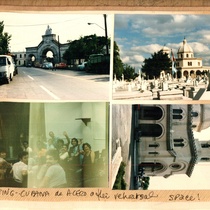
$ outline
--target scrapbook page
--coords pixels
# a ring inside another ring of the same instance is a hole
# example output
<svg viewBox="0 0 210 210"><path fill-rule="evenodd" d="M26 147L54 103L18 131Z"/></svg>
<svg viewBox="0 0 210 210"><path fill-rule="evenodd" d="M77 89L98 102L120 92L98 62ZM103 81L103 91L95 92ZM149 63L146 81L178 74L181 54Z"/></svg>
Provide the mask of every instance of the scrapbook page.
<svg viewBox="0 0 210 210"><path fill-rule="evenodd" d="M187 207L192 204L198 209L202 202L203 208L208 207L210 186L208 182L210 162L209 150L210 104L209 20L210 2L196 1L183 2L167 1L114 1L110 2L98 1L89 2L85 1L53 1L46 3L34 1L30 4L26 1L18 2L1 2L0 19L0 193L1 206L5 209L26 209L71 207L75 209L108 208L118 207L122 209L137 208L168 208L162 204L174 205L175 210L181 205Z"/></svg>

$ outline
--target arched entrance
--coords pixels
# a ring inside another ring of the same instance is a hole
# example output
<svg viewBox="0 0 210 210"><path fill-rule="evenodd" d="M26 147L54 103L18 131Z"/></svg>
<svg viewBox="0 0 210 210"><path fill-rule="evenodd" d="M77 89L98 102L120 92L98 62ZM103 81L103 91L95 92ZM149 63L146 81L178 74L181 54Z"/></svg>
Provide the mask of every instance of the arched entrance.
<svg viewBox="0 0 210 210"><path fill-rule="evenodd" d="M30 66L34 66L34 65L36 61L36 56L33 54L29 54L27 58L27 65Z"/></svg>
<svg viewBox="0 0 210 210"><path fill-rule="evenodd" d="M189 75L188 71L184 71L183 74L183 76L187 78Z"/></svg>
<svg viewBox="0 0 210 210"><path fill-rule="evenodd" d="M35 47L27 47L26 50L26 57L28 58L27 62L31 62L32 54L35 58L34 63L38 66L42 64L45 61L50 61L56 63L64 62L65 63L66 61L62 59L63 55L65 52L69 47L69 43L63 44L59 43L59 39L56 39L56 35L54 34L52 34L52 29L48 26L46 31L44 36L43 34L42 37L42 41Z"/></svg>
<svg viewBox="0 0 210 210"><path fill-rule="evenodd" d="M47 62L51 62L54 63L58 62L57 53L53 48L49 48L47 47L46 49L42 49L44 50L40 53L41 55L40 54L41 59L41 63Z"/></svg>

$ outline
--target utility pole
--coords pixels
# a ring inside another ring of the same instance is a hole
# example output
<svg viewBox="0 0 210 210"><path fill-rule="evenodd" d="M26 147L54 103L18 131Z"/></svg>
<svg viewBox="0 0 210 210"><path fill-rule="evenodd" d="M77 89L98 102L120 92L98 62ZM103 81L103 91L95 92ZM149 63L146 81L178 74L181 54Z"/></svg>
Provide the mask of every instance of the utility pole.
<svg viewBox="0 0 210 210"><path fill-rule="evenodd" d="M104 15L104 19L105 31L106 45L106 55L108 55L109 54L108 43L107 28L107 23L106 19L107 15L105 13Z"/></svg>
<svg viewBox="0 0 210 210"><path fill-rule="evenodd" d="M59 63L61 63L61 59L60 46L59 35L58 37L58 45L59 57Z"/></svg>

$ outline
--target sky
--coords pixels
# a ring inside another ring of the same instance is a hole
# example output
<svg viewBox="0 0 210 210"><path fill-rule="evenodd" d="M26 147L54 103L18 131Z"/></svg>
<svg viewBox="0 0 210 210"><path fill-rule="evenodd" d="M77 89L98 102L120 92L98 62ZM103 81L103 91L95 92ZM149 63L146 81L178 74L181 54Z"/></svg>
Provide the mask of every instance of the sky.
<svg viewBox="0 0 210 210"><path fill-rule="evenodd" d="M136 68L136 71L140 69L142 65L145 58L149 58L155 52L157 52L162 49L164 45L173 51L173 53L177 58L177 52L182 43L184 38L186 38L187 42L192 48L194 52L194 57L199 57L203 58L203 66L210 66L210 15L189 15L175 14L171 15L161 14L118 14L115 16L114 29L114 38L120 50L120 55L123 62L132 66Z"/></svg>
<svg viewBox="0 0 210 210"><path fill-rule="evenodd" d="M52 34L56 34L57 39L59 35L59 39L61 44L67 43L67 40L74 40L78 39L82 36L90 35L95 34L98 36L105 36L105 26L103 13L69 13L66 12L62 13L58 13L54 12L46 13L41 12L39 13L21 13L17 12L13 13L0 12L0 21L4 21L4 31L13 36L10 42L10 48L11 52L25 51L25 47L34 47L38 45L42 40L42 35L44 35L48 25L49 25L52 30ZM109 38L112 33L113 14L107 14L107 32ZM95 24L88 25L88 23L93 23Z"/></svg>

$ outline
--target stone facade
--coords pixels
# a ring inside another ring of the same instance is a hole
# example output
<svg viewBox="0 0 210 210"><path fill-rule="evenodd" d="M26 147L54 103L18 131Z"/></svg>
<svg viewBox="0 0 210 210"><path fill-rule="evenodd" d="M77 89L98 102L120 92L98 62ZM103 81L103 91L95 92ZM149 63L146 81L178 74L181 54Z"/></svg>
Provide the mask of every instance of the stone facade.
<svg viewBox="0 0 210 210"><path fill-rule="evenodd" d="M33 62L42 64L46 59L46 55L48 51L51 51L53 55L53 62L55 63L64 62L62 59L63 53L68 49L69 45L68 43L64 44L60 44L58 40L56 40L56 35L54 34L52 34L52 29L48 26L47 31L46 29L45 35L42 35L42 41L35 47L27 47L26 50L26 62L27 64Z"/></svg>
<svg viewBox="0 0 210 210"><path fill-rule="evenodd" d="M136 129L140 134L138 144L138 151L137 162L139 163L138 170L144 167L146 176L162 176L166 178L172 175L179 174L185 174L190 177L193 171L195 164L199 162L210 162L210 141L201 141L194 138L194 131L200 132L202 130L210 127L210 119L207 117L210 113L210 106L205 104L201 105L171 104L173 105L154 105L141 105L136 109L137 115Z"/></svg>

